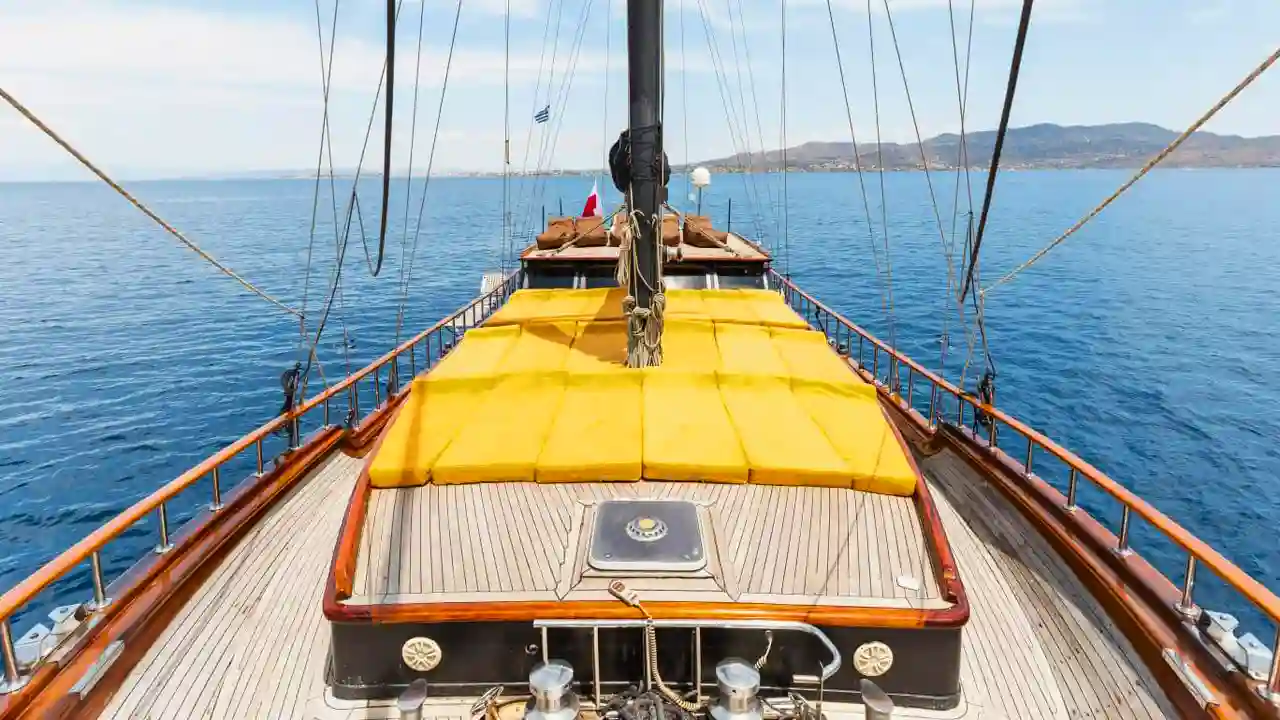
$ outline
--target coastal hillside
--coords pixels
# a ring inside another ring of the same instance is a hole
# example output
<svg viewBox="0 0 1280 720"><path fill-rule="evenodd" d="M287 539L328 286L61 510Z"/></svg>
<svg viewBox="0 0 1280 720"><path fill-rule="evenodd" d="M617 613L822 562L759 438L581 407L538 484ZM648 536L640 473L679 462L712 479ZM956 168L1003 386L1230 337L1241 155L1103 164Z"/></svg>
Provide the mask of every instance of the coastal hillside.
<svg viewBox="0 0 1280 720"><path fill-rule="evenodd" d="M1077 168L1137 168L1175 139L1179 133L1149 123L1122 123L1091 126L1068 126L1041 124L1008 130L1001 160L1001 169ZM1280 167L1280 136L1249 138L1198 131L1162 163L1162 167ZM855 167L851 142L808 142L786 150L786 166L792 170L846 170ZM782 151L773 150L748 157L745 153L698 163L715 171L730 172L748 168L775 170L782 168ZM960 162L961 136L949 132L923 142L930 168L955 168ZM885 170L922 169L921 153L916 143L883 143L881 150ZM993 150L995 131L971 132L966 140L971 167L986 167ZM879 169L876 144L860 142L857 149L864 169Z"/></svg>

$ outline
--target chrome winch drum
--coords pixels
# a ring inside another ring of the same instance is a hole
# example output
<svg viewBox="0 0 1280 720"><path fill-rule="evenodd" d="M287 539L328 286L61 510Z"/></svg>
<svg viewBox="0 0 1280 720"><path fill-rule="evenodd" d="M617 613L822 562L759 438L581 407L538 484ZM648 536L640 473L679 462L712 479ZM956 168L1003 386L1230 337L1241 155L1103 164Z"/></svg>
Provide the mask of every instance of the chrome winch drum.
<svg viewBox="0 0 1280 720"><path fill-rule="evenodd" d="M525 715L526 720L573 720L579 715L580 701L576 694L572 691L573 669L571 665L563 660L552 659L534 667L529 676L529 686L532 697L531 704Z"/></svg>
<svg viewBox="0 0 1280 720"><path fill-rule="evenodd" d="M763 714L762 704L758 696L761 680L760 672L748 661L738 658L728 658L718 663L715 671L717 680L719 695L710 709L711 716L716 720L762 720Z"/></svg>

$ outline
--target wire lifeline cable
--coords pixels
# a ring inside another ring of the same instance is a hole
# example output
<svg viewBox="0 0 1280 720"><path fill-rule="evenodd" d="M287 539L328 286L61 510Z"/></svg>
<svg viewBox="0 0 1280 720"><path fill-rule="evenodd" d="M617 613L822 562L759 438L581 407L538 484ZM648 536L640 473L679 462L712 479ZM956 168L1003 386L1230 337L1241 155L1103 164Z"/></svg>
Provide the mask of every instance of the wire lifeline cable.
<svg viewBox="0 0 1280 720"><path fill-rule="evenodd" d="M9 93L0 86L0 96L16 110L114 190L200 257L253 293L294 316L302 317L301 311L294 309L256 286L219 261L192 241L113 180Z"/></svg>
<svg viewBox="0 0 1280 720"><path fill-rule="evenodd" d="M981 291L982 295L1010 281L1016 276L1037 262L1081 228L1162 161L1203 125L1269 68L1280 58L1280 47L1254 69L1237 85L1163 150L1146 163L1140 170L1110 196L1057 238L1026 261Z"/></svg>

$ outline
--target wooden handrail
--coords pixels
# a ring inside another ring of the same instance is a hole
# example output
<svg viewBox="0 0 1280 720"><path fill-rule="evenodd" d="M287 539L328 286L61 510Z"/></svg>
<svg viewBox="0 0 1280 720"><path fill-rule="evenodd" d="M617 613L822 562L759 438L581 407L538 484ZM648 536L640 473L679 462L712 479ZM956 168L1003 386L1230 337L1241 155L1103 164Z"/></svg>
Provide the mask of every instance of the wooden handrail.
<svg viewBox="0 0 1280 720"><path fill-rule="evenodd" d="M134 504L44 565L34 573L0 596L0 621L5 621L44 590L149 514L156 511L183 491L233 458L360 381L465 314L477 305L494 297L505 294L519 273L509 274L497 287L375 360L370 364L296 407L289 413L278 416L237 440Z"/></svg>
<svg viewBox="0 0 1280 720"><path fill-rule="evenodd" d="M887 353L895 361L905 365L954 397L1009 427L1029 441L1042 448L1148 522L1157 530L1203 564L1275 622L1280 622L1280 598L1217 551L1150 504L1081 458L1044 435L992 405L983 402L928 370L803 291L788 279L772 270L772 276L787 292L798 296L848 329Z"/></svg>

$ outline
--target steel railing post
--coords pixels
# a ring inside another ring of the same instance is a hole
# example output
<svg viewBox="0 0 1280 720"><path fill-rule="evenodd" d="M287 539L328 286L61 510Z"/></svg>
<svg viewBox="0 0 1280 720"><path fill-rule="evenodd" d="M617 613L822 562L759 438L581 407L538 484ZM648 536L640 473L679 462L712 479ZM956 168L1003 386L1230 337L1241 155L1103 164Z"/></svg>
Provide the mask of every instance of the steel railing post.
<svg viewBox="0 0 1280 720"><path fill-rule="evenodd" d="M172 550L173 545L170 541L167 508L166 503L161 503L158 508L159 534L160 542L154 549L155 554L164 554Z"/></svg>
<svg viewBox="0 0 1280 720"><path fill-rule="evenodd" d="M93 612L99 611L105 608L111 602L106 596L106 587L102 571L100 555L99 551L96 550L90 555L92 580L94 593L94 598L89 605L87 609Z"/></svg>
<svg viewBox="0 0 1280 720"><path fill-rule="evenodd" d="M0 621L0 651L3 655L3 660L5 668L3 682L0 682L0 695L16 692L27 684L28 679L19 674L15 649L8 617Z"/></svg>
<svg viewBox="0 0 1280 720"><path fill-rule="evenodd" d="M1129 543L1129 539L1131 515L1131 510L1129 506L1125 504L1122 514L1121 524L1116 551L1116 553L1122 556L1126 556L1132 553Z"/></svg>
<svg viewBox="0 0 1280 720"><path fill-rule="evenodd" d="M220 511L223 507L222 496L220 484L220 466L215 466L212 471L212 502L209 509L213 512Z"/></svg>

